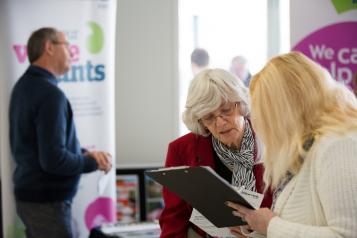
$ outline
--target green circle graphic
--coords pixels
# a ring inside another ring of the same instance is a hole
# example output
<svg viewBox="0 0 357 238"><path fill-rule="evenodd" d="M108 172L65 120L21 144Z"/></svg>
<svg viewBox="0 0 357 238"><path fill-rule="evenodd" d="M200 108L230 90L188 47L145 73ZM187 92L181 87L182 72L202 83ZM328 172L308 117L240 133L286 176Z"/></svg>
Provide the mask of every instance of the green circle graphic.
<svg viewBox="0 0 357 238"><path fill-rule="evenodd" d="M91 30L91 34L88 37L86 43L86 47L89 52L93 54L97 54L98 53L102 50L104 43L104 36L103 31L100 26L96 23L92 21L91 21L87 23L87 24Z"/></svg>

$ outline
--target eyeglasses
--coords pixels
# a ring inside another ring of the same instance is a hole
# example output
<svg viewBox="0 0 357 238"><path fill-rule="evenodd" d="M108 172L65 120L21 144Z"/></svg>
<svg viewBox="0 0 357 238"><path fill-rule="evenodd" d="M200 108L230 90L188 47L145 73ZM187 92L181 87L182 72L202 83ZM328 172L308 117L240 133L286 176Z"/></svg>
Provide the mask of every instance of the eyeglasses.
<svg viewBox="0 0 357 238"><path fill-rule="evenodd" d="M221 118L226 120L230 118L233 114L238 103L233 103L235 104L229 103L227 103L220 107L220 108L219 112L215 115L214 113L210 113L210 114L200 119L204 124L209 126L215 123L217 118L217 117L221 117Z"/></svg>
<svg viewBox="0 0 357 238"><path fill-rule="evenodd" d="M52 41L53 44L58 45L63 45L67 48L69 48L70 44L70 43L66 41L60 42L62 41Z"/></svg>

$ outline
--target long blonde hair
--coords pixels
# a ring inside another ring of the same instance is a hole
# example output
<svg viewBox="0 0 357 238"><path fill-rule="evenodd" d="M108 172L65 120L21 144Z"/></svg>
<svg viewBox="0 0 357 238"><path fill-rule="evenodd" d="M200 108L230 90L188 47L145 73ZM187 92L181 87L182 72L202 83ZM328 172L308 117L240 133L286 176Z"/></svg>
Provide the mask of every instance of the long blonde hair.
<svg viewBox="0 0 357 238"><path fill-rule="evenodd" d="M250 86L252 124L258 135L264 144L264 158L265 170L264 179L266 186L276 187L288 171L296 175L302 166L298 156L304 154L303 145L307 138L314 136L316 141L320 136L329 132L344 133L353 128L357 128L357 101L353 94L343 85L335 81L326 70L299 52L292 52L271 59L261 71L253 77Z"/></svg>

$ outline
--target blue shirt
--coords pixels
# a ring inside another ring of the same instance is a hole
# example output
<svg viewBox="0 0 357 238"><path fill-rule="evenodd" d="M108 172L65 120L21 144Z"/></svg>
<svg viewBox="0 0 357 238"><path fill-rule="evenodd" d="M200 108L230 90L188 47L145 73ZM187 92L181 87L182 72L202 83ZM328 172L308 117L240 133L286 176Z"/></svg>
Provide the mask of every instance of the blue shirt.
<svg viewBox="0 0 357 238"><path fill-rule="evenodd" d="M42 68L35 66L30 66L27 70L14 86L11 97L9 117L10 125L10 141L11 151L16 164L16 168L13 176L15 197L19 200L33 202L48 202L72 200L76 192L81 173L91 172L97 169L97 165L96 161L88 156L83 156L76 134L71 105L61 89L57 85L57 81L54 75Z"/></svg>

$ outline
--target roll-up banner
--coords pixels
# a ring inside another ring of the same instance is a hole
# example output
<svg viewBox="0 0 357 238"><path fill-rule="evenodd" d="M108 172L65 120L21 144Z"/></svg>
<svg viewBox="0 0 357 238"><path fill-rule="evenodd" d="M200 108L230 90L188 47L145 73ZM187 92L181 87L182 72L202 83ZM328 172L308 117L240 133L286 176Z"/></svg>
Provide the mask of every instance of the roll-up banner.
<svg viewBox="0 0 357 238"><path fill-rule="evenodd" d="M303 53L326 68L332 75L335 79L344 83L352 90L357 89L357 0L291 0L290 4L291 26L291 43L292 49Z"/></svg>
<svg viewBox="0 0 357 238"><path fill-rule="evenodd" d="M115 160L114 87L115 30L116 18L116 0L1 0L0 5L0 90L0 115L1 169L3 236L7 238L24 237L24 229L16 214L13 193L12 174L14 166L9 149L8 126L8 106L11 90L15 82L24 72L28 66L26 45L28 38L33 31L42 27L54 27L64 32L68 38L73 59L71 70L59 79L59 86L66 94L72 105L78 135L81 146L90 150L101 150L110 152ZM115 168L107 174L99 171L82 175L77 194L73 202L73 224L75 237L88 237L89 232L92 227L116 220Z"/></svg>

